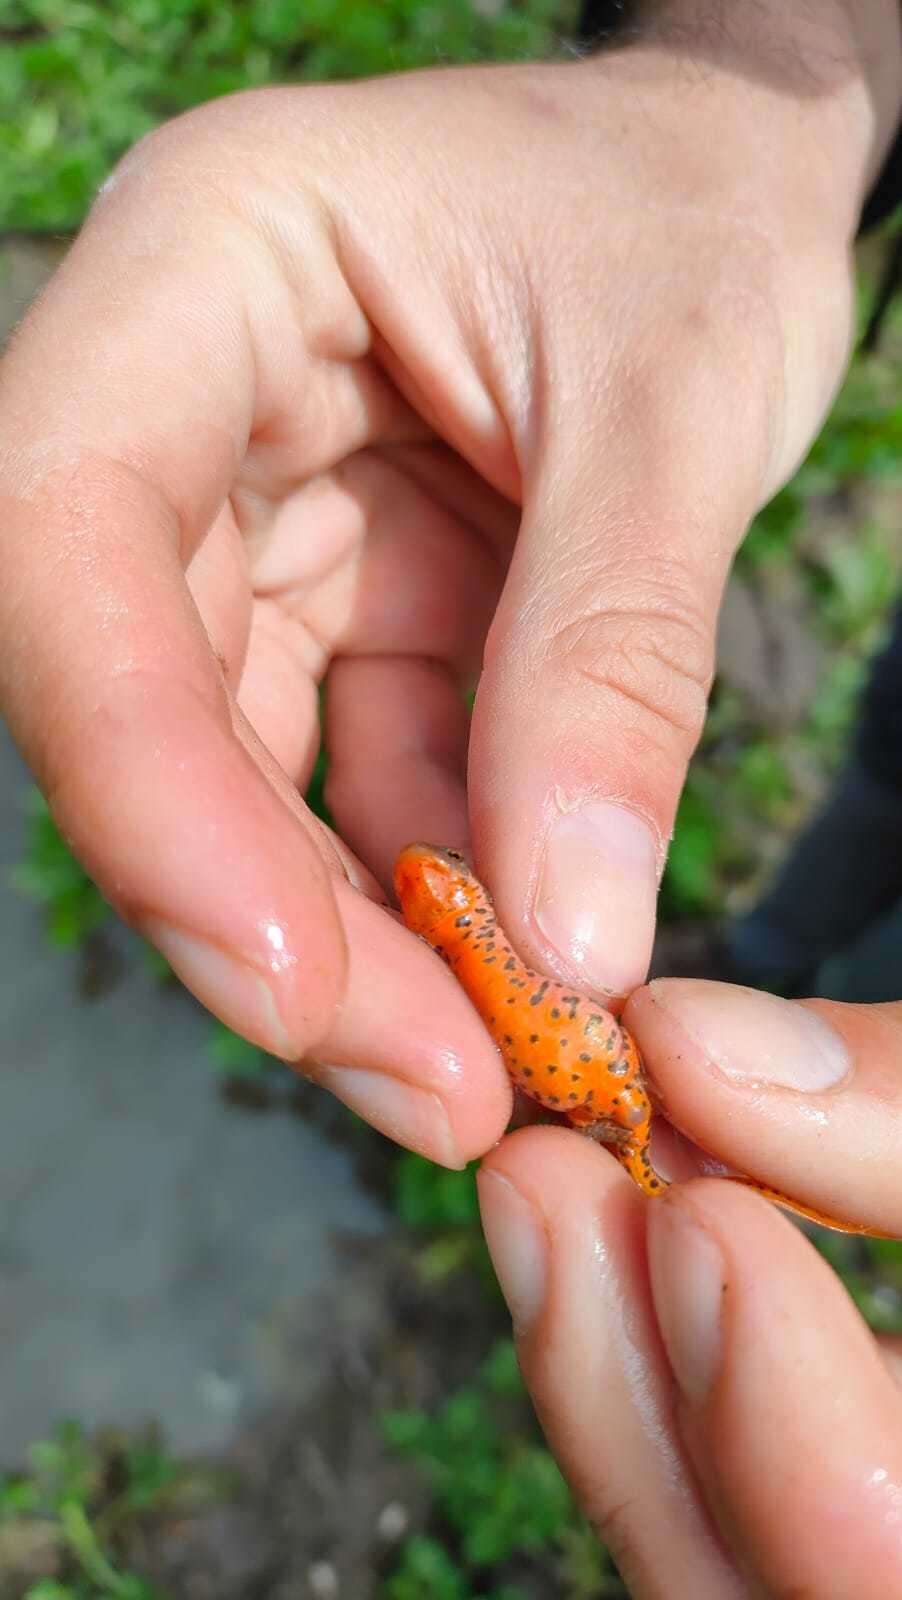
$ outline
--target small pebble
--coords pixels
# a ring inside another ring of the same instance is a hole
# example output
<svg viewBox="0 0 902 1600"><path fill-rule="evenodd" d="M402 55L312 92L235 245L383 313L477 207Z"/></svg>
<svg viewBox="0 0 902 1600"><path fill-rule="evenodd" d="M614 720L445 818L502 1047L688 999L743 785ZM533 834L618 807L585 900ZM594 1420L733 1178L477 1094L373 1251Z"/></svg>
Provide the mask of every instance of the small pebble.
<svg viewBox="0 0 902 1600"><path fill-rule="evenodd" d="M311 1595L317 1600L336 1600L340 1592L340 1587L338 1574L334 1566L329 1561L321 1561L312 1564L308 1571L308 1581Z"/></svg>
<svg viewBox="0 0 902 1600"><path fill-rule="evenodd" d="M379 1537L386 1542L394 1543L403 1538L409 1527L409 1515L406 1507L396 1500L385 1505L379 1516L377 1522L377 1532Z"/></svg>

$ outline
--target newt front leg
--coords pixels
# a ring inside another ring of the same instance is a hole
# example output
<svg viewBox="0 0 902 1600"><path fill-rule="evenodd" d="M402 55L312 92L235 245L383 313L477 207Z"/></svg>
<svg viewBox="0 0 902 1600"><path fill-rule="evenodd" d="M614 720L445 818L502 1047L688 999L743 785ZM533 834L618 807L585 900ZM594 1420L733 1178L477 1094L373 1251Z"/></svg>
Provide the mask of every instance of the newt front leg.
<svg viewBox="0 0 902 1600"><path fill-rule="evenodd" d="M458 851L413 844L402 851L395 867L395 886L405 923L441 954L487 1025L514 1083L543 1107L566 1116L573 1126L607 1143L645 1195L657 1196L669 1186L650 1164L649 1141L653 1109L638 1048L630 1033L595 1000L530 969L517 956L497 922L491 898ZM736 1180L803 1216L840 1231L887 1237L865 1226L834 1220L746 1176Z"/></svg>

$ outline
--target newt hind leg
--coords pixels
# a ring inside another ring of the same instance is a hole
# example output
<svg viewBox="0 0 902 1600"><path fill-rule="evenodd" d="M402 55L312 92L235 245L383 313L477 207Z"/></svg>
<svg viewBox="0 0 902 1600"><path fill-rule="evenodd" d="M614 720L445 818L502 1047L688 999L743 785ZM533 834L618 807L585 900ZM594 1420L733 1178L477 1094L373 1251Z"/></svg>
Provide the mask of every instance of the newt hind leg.
<svg viewBox="0 0 902 1600"><path fill-rule="evenodd" d="M645 1195L654 1196L662 1194L670 1185L655 1171L651 1163L648 1125L644 1126L637 1134L632 1134L612 1123L603 1119L584 1120L573 1115L570 1122L580 1131L597 1142L603 1143L608 1147Z"/></svg>
<svg viewBox="0 0 902 1600"><path fill-rule="evenodd" d="M637 1185L646 1195L653 1196L660 1195L670 1185L656 1173L651 1163L647 1132L643 1141L631 1140L615 1146L613 1152Z"/></svg>

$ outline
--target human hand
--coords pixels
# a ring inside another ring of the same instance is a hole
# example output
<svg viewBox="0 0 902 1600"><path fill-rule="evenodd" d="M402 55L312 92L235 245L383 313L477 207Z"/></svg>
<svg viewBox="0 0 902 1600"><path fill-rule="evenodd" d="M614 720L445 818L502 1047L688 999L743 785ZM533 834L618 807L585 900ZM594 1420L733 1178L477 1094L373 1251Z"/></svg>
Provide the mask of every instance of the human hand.
<svg viewBox="0 0 902 1600"><path fill-rule="evenodd" d="M515 940L537 960L597 989L623 993L642 977L651 939L656 880L685 766L703 716L718 598L732 551L751 513L791 470L828 403L848 344L850 293L845 244L884 137L862 67L805 96L714 66L695 84L665 47L603 61L432 74L360 85L246 94L202 109L160 130L124 159L56 280L21 328L4 363L0 409L2 525L0 701L66 835L114 905L158 944L187 985L229 1024L277 1054L307 1062L324 1083L395 1138L453 1165L486 1148L505 1127L510 1091L487 1038L448 974L381 907L394 851L413 836L472 843ZM326 677L332 836L301 805L318 738L316 685ZM462 691L489 638L472 737L468 820Z"/></svg>
<svg viewBox="0 0 902 1600"><path fill-rule="evenodd" d="M606 1152L572 1133L546 1128L513 1133L481 1164L480 1197L490 1248L512 1312L522 1368L550 1443L585 1509L612 1550L635 1600L691 1595L696 1600L812 1595L819 1600L875 1600L902 1592L902 1414L900 1341L869 1334L842 1286L800 1231L758 1196L725 1181L697 1177L646 1203ZM633 995L624 1015L641 1042L656 1091L679 1128L729 1162L818 1209L902 1235L902 1205L897 1178L902 1132L902 1005L864 1007L788 1002L722 985L665 979ZM692 1147L664 1148L673 1177L705 1165Z"/></svg>

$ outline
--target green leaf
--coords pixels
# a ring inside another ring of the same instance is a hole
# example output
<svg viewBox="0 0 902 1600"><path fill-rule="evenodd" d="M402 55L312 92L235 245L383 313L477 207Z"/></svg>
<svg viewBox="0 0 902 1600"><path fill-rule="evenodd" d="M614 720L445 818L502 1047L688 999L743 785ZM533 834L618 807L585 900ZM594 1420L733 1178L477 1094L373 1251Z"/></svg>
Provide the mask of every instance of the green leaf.
<svg viewBox="0 0 902 1600"><path fill-rule="evenodd" d="M513 1339L506 1338L496 1342L481 1369L480 1376L492 1394L507 1396L522 1395L524 1391L523 1380Z"/></svg>
<svg viewBox="0 0 902 1600"><path fill-rule="evenodd" d="M226 1076L244 1079L258 1079L274 1067L273 1059L265 1052L228 1028L225 1024L215 1020L211 1023L209 1039L209 1050L216 1067Z"/></svg>
<svg viewBox="0 0 902 1600"><path fill-rule="evenodd" d="M160 983L175 982L175 974L169 963L153 945L145 942L143 946L143 958L146 966L152 976Z"/></svg>
<svg viewBox="0 0 902 1600"><path fill-rule="evenodd" d="M478 1164L474 1163L462 1172L450 1171L412 1153L404 1153L395 1163L393 1179L393 1203L398 1216L410 1228L427 1229L474 1224L478 1222L479 1210L475 1176Z"/></svg>
<svg viewBox="0 0 902 1600"><path fill-rule="evenodd" d="M690 772L690 779L681 797L662 890L664 907L673 914L694 914L715 909L717 896L716 867L720 836L725 821L694 784Z"/></svg>
<svg viewBox="0 0 902 1600"><path fill-rule="evenodd" d="M470 1584L450 1555L436 1540L423 1536L413 1536L405 1542L397 1572L387 1580L382 1590L383 1600L475 1600Z"/></svg>
<svg viewBox="0 0 902 1600"><path fill-rule="evenodd" d="M142 1443L131 1446L126 1453L127 1486L124 1497L130 1508L146 1510L158 1504L177 1481L179 1472L176 1462L157 1445Z"/></svg>
<svg viewBox="0 0 902 1600"><path fill-rule="evenodd" d="M785 560L792 555L795 541L804 521L805 504L795 487L791 485L780 491L756 517L740 549L738 565L753 568Z"/></svg>
<svg viewBox="0 0 902 1600"><path fill-rule="evenodd" d="M52 942L64 948L76 947L113 915L111 909L79 862L75 859L58 831L41 794L33 789L27 801L28 815L26 857L12 873L13 883L18 890L46 908L48 933Z"/></svg>
<svg viewBox="0 0 902 1600"><path fill-rule="evenodd" d="M12 1475L5 1478L0 1478L0 1521L18 1518L24 1514L37 1511L40 1505L40 1499L37 1488L32 1480L22 1475Z"/></svg>
<svg viewBox="0 0 902 1600"><path fill-rule="evenodd" d="M381 1420L382 1428L388 1443L398 1450L406 1452L420 1449L430 1433L431 1423L427 1413L419 1410L396 1410L385 1413Z"/></svg>
<svg viewBox="0 0 902 1600"><path fill-rule="evenodd" d="M331 816L326 805L324 793L328 767L328 760L325 752L320 750L305 798L306 803L313 812L330 826L333 825Z"/></svg>

